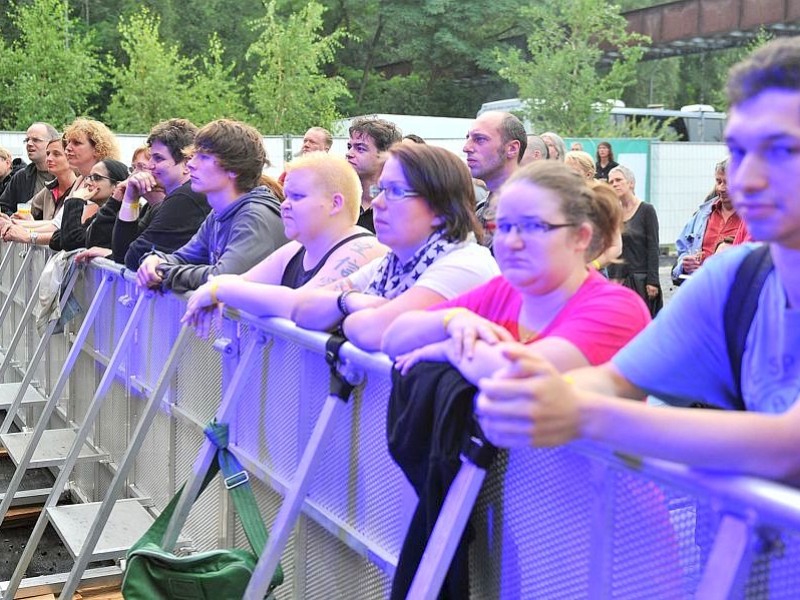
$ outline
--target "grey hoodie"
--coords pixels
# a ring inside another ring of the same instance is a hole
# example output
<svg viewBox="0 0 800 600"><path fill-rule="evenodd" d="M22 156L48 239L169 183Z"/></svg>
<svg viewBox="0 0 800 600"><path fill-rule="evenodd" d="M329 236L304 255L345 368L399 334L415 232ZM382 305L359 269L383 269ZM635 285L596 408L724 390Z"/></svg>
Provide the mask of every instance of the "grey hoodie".
<svg viewBox="0 0 800 600"><path fill-rule="evenodd" d="M153 253L162 257L166 262L159 266L164 275L163 287L178 293L196 289L207 281L210 275L244 273L287 242L280 214L280 202L267 187L259 186L242 196L220 213L213 211L208 215L195 235L182 247L172 254Z"/></svg>

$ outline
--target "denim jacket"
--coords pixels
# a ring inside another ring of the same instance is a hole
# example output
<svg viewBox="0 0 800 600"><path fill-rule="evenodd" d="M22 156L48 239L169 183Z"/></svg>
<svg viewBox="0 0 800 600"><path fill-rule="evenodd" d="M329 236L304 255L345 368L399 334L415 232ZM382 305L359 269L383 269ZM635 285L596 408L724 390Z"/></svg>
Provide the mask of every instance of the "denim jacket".
<svg viewBox="0 0 800 600"><path fill-rule="evenodd" d="M715 196L703 203L685 225L680 235L676 241L677 261L672 271L672 277L674 281L683 273L682 262L684 256L697 253L702 247L703 239L711 212L713 203L719 198Z"/></svg>

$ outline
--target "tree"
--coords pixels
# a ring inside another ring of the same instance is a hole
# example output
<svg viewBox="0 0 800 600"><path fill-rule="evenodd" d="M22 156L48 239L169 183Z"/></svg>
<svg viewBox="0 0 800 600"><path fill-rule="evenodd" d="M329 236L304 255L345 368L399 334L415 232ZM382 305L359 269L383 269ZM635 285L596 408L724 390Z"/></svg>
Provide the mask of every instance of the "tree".
<svg viewBox="0 0 800 600"><path fill-rule="evenodd" d="M224 117L242 120L246 119L247 112L244 105L240 77L234 75L235 63L224 65L223 56L224 49L220 40L216 34L212 34L209 44L207 55L202 58L200 68L196 69L190 83L190 93L186 96L187 105L186 117L199 125L205 124L215 119Z"/></svg>
<svg viewBox="0 0 800 600"><path fill-rule="evenodd" d="M19 35L8 47L0 39L0 83L4 90L0 97L0 128L24 130L34 121L47 121L59 127L69 123L77 116L89 111L89 97L98 90L102 76L96 49L90 36L77 33L76 20L69 16L69 8L65 0L34 0L33 2L13 4L8 15Z"/></svg>
<svg viewBox="0 0 800 600"><path fill-rule="evenodd" d="M287 133L301 133L309 127L317 125L328 127L338 117L336 100L349 94L341 77L327 77L321 69L334 60L335 52L346 33L340 28L326 36L322 35L322 16L325 8L312 0L298 11L284 18L277 18L275 0L271 0L266 6L266 15L254 21L253 26L259 33L258 39L250 46L246 57L257 61L258 69L249 87L249 100L255 112L255 123L264 134Z"/></svg>
<svg viewBox="0 0 800 600"><path fill-rule="evenodd" d="M528 100L528 116L538 130L553 130L566 136L614 135L608 113L612 107L610 100L620 99L625 89L634 82L637 64L643 55L647 37L626 32L626 21L619 13L619 8L602 0L548 0L539 4L523 7L519 12L522 27L527 31L527 57L518 48L496 52L500 75L518 86L520 97ZM603 66L601 62L605 49L613 48L618 55L610 66Z"/></svg>
<svg viewBox="0 0 800 600"><path fill-rule="evenodd" d="M127 64L118 65L109 57L106 68L113 85L114 92L105 115L109 125L119 130L139 133L149 131L154 124L164 119L183 116L187 101L188 86L186 81L192 76L191 61L180 55L177 46L168 46L160 40L159 31L160 18L144 8L127 19L121 19L119 25L122 49L128 60Z"/></svg>

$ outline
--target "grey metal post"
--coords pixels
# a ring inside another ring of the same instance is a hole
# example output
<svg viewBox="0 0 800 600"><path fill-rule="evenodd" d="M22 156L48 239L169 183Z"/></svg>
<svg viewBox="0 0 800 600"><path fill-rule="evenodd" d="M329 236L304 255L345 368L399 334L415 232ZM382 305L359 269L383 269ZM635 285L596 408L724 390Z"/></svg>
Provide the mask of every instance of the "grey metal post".
<svg viewBox="0 0 800 600"><path fill-rule="evenodd" d="M80 552L59 597L63 599L71 599L79 584L102 532L111 514L114 504L122 489L155 417L159 409L161 400L170 385L178 363L178 359L191 336L192 330L189 326L184 325L176 338L166 362L160 374L156 387L147 403L145 411L140 418L127 450L119 465L97 514L89 530Z"/></svg>
<svg viewBox="0 0 800 600"><path fill-rule="evenodd" d="M56 505L61 493L65 490L71 473L76 463L83 445L102 406L103 401L116 375L117 370L127 350L128 345L133 338L133 334L144 312L145 305L153 296L152 291L140 294L118 343L107 366L78 431L73 445L47 499L26 546L10 580L3 598L7 600L13 599L37 548L48 522L47 509Z"/></svg>
<svg viewBox="0 0 800 600"><path fill-rule="evenodd" d="M723 600L733 597L737 582L741 584L749 568L753 554L751 544L752 526L743 519L732 515L723 515L708 559L695 595L698 600Z"/></svg>
<svg viewBox="0 0 800 600"><path fill-rule="evenodd" d="M281 555L296 522L312 481L315 470L334 431L335 417L347 403L350 393L345 399L331 392L326 399L308 442L305 447L297 469L287 490L284 500L273 524L272 532L245 591L245 598L262 598L266 595L273 575L278 566ZM342 376L355 386L362 378L362 374L354 371L350 368L346 373L340 372Z"/></svg>
<svg viewBox="0 0 800 600"><path fill-rule="evenodd" d="M181 530L198 495L203 481L217 450L211 441L205 439L199 451L193 467L193 472L189 480L184 487L182 494L162 540L162 548L171 550L175 545ZM251 373L251 368L255 359L258 355L257 351L267 343L267 337L259 331L254 339L247 348L241 358L228 389L224 392L221 403L216 413L216 419L220 422L227 423L232 415L242 387Z"/></svg>
<svg viewBox="0 0 800 600"><path fill-rule="evenodd" d="M462 459L462 464L449 489L411 585L407 598L423 600L436 600L477 499L487 472L468 460Z"/></svg>
<svg viewBox="0 0 800 600"><path fill-rule="evenodd" d="M38 422L32 433L29 443L0 505L0 523L2 523L13 500L14 495L18 489L51 416L57 404L90 330L100 308L104 306L103 302L113 280L114 276L109 274L104 276L91 304L88 309L83 322L77 333L76 338L61 370L59 376L43 409ZM9 416L11 412L10 410L5 419L14 418Z"/></svg>

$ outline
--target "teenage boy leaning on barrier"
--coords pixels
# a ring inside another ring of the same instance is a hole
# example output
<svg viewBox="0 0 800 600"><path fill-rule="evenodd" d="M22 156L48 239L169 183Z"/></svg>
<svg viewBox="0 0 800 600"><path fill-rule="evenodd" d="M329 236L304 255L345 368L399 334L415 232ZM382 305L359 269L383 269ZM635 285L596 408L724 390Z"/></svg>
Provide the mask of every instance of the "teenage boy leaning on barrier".
<svg viewBox="0 0 800 600"><path fill-rule="evenodd" d="M261 185L263 168L268 162L260 133L251 126L233 120L221 119L205 125L197 134L194 144L194 154L187 164L193 192L204 193L212 210L192 239L172 254L154 252L144 258L137 272L137 282L142 287L171 289L176 292L193 290L205 283L209 277L227 273L240 274L251 268L287 241L280 216L280 201L267 186Z"/></svg>
<svg viewBox="0 0 800 600"><path fill-rule="evenodd" d="M798 481L800 474L800 302L800 110L800 38L781 39L764 46L731 70L728 85L731 107L725 137L730 153L728 184L736 209L744 218L754 239L767 243L774 266L761 289L741 361L741 397L726 346L722 314L737 271L745 258L758 246L744 245L713 258L682 290L654 322L606 365L577 370L562 378L546 361L509 350L513 366L482 381L476 408L486 436L498 446L553 446L578 438L591 440L623 451L654 456L687 464ZM647 392L679 407L699 402L732 409L740 396L747 411L727 411L680 408L658 409L622 398L640 398ZM740 329L750 324L738 320Z"/></svg>

